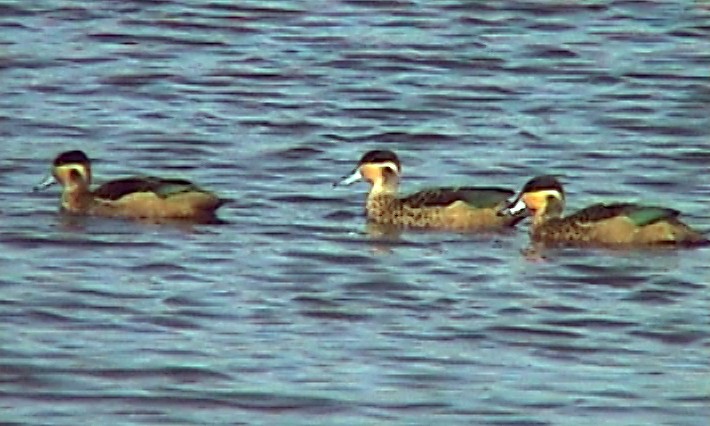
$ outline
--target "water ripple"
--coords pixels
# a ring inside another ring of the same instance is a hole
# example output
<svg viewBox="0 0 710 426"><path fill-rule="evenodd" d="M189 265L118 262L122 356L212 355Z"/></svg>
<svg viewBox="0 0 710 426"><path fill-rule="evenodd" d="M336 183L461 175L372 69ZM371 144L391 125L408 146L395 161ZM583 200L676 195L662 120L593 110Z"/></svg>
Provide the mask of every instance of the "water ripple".
<svg viewBox="0 0 710 426"><path fill-rule="evenodd" d="M708 417L708 249L636 251L554 249L529 257L527 223L507 233L476 235L402 231L367 225L362 215L367 184L331 188L370 149L395 149L403 162L402 192L440 185L491 185L518 188L533 175L552 173L564 179L569 212L592 203L625 200L676 207L693 227L707 228L709 118L710 10L701 4L615 0L588 2L414 2L409 0L316 2L251 1L235 3L170 0L105 3L98 7L52 0L0 5L0 28L4 30L0 116L3 231L0 235L3 298L0 302L0 389L4 423L257 424L583 424L596 417L620 424L705 424ZM224 224L156 224L58 215L59 191L28 192L47 172L56 153L81 148L90 154L97 183L133 173L185 177L232 200L219 211Z"/></svg>

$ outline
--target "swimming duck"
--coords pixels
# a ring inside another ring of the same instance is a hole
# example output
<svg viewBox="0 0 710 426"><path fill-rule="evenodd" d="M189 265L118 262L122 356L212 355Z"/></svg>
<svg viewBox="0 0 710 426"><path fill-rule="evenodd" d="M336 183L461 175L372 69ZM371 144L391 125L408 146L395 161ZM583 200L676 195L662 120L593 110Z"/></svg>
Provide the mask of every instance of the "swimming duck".
<svg viewBox="0 0 710 426"><path fill-rule="evenodd" d="M504 217L497 215L498 211L507 205L509 199L515 195L514 191L506 189L489 187L448 187L425 190L400 198L397 193L402 169L400 161L394 152L387 150L372 150L363 155L353 172L334 185L349 185L359 180L365 180L372 185L366 203L366 214L369 220L376 223L400 227L466 231L467 230L495 230L513 226L525 216L508 216Z"/></svg>
<svg viewBox="0 0 710 426"><path fill-rule="evenodd" d="M208 221L215 218L215 212L225 201L214 194L198 187L189 181L180 179L164 179L150 176L142 177L129 177L108 182L91 191L92 176L90 160L83 151L75 150L61 153L54 160L51 175L34 189L39 190L59 182L63 187L61 206L63 210L73 214L140 219L184 219L202 221Z"/></svg>
<svg viewBox="0 0 710 426"><path fill-rule="evenodd" d="M710 242L701 234L679 220L680 211L668 208L633 204L629 203L595 204L566 217L562 217L565 201L565 196L561 183L553 176L546 175L533 178L527 182L518 196L509 206L500 212L504 215L517 215L526 212L533 217L531 236L534 241L564 245L638 246L659 245L689 245L706 244Z"/></svg>

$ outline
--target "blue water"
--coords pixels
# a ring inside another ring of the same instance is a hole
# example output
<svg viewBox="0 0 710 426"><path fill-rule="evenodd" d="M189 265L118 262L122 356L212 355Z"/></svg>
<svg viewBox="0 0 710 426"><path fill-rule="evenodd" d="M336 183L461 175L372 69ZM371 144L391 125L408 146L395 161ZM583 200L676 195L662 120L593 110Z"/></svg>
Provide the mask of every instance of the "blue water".
<svg viewBox="0 0 710 426"><path fill-rule="evenodd" d="M0 4L0 162L2 230L0 240L0 424L140 424L369 425L373 424L590 425L707 425L710 414L710 250L609 251L596 249L550 250L535 258L528 255L527 223L510 233L476 235L423 232L383 235L367 227L362 214L366 185L332 189L331 184L350 171L365 150L394 149L403 161L403 191L441 184L495 185L518 189L528 178L541 173L559 174L565 184L570 211L598 201L626 200L673 206L693 227L710 232L710 23L710 7L703 1L318 1L36 1ZM91 155L97 181L138 173L185 177L234 201L220 210L224 225L161 225L59 215L57 190L31 193L58 152L79 148Z"/></svg>

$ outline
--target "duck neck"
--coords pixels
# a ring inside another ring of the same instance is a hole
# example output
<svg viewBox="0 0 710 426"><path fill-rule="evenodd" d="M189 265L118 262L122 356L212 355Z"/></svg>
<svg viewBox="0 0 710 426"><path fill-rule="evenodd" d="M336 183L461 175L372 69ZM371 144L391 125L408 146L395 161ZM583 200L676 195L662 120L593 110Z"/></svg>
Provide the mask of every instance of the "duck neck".
<svg viewBox="0 0 710 426"><path fill-rule="evenodd" d="M394 175L389 175L391 176L381 178L373 181L371 190L369 195L392 194L396 194L398 187L399 181L398 177Z"/></svg>
<svg viewBox="0 0 710 426"><path fill-rule="evenodd" d="M64 210L75 213L79 213L87 211L90 208L93 198L88 186L85 182L82 181L78 182L73 182L66 185L63 191L61 201L61 206Z"/></svg>
<svg viewBox="0 0 710 426"><path fill-rule="evenodd" d="M535 212L533 219L533 228L539 227L551 220L561 218L563 213L564 205L562 201L555 199L551 199L545 206L545 207Z"/></svg>
<svg viewBox="0 0 710 426"><path fill-rule="evenodd" d="M367 211L369 216L378 215L374 212L384 211L390 211L394 209L399 200L397 199L398 185L398 178L393 176L387 179L380 179L372 182L372 187L368 195L366 206Z"/></svg>

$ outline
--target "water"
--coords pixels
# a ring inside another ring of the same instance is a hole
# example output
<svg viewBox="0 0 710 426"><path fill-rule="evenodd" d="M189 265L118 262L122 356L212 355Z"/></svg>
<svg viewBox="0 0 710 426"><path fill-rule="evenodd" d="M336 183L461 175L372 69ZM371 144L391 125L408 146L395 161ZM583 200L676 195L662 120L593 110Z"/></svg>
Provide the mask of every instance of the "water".
<svg viewBox="0 0 710 426"><path fill-rule="evenodd" d="M460 183L517 187L540 172L559 174L566 185L570 210L598 201L627 200L671 205L683 211L687 222L708 231L710 116L710 8L703 1L462 1L166 1L84 2L40 0L4 3L0 8L0 104L2 231L0 238L0 420L4 424L281 424L296 425L435 424L575 425L618 424L706 425L710 412L710 312L708 250L626 252L572 249L548 251L542 258L526 257L527 225L507 234L479 235L415 232L390 237L369 233L362 216L365 186L331 189L331 183L350 171L364 151L376 148L394 149L403 160L405 192L430 185ZM66 149L84 149L93 159L98 181L137 172L189 178L233 201L219 212L227 224L219 226L158 225L58 215L58 192L29 192L47 172L53 156Z"/></svg>

